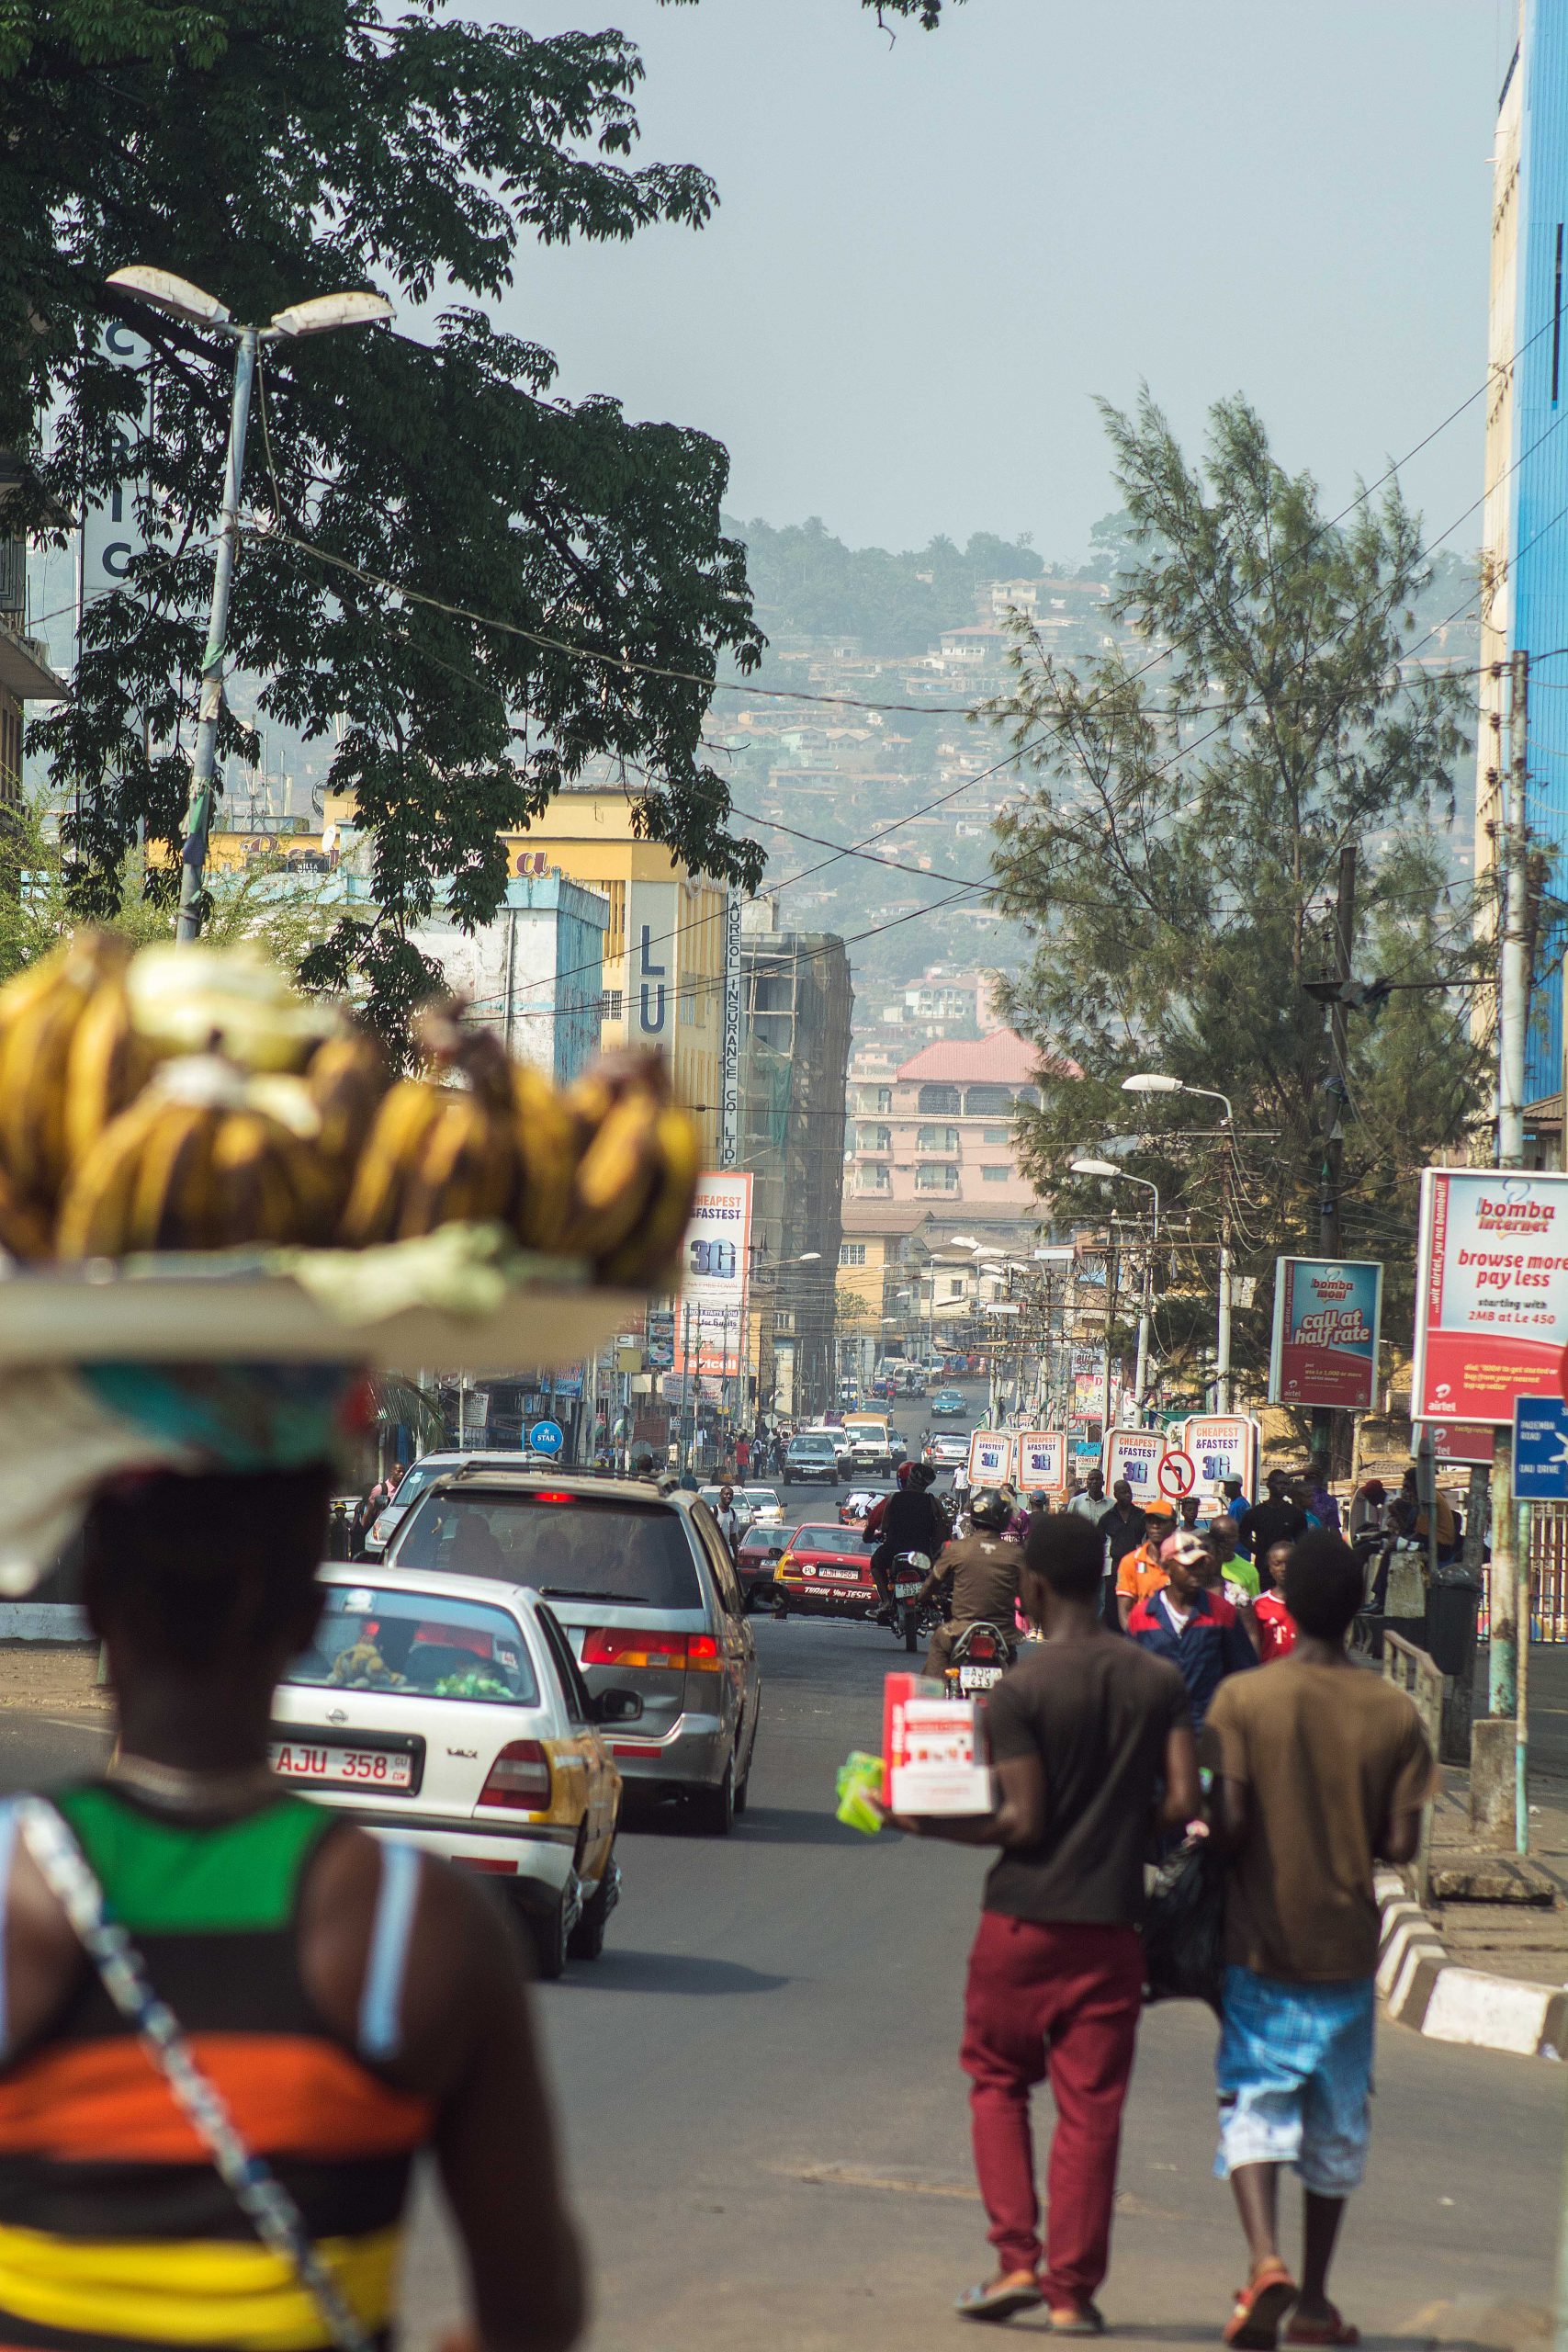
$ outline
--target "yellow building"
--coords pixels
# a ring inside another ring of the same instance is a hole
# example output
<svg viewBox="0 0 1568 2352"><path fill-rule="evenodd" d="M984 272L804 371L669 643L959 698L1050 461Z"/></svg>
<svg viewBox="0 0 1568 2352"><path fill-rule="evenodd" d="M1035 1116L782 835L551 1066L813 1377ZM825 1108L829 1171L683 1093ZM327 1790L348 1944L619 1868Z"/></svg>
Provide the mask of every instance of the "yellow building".
<svg viewBox="0 0 1568 2352"><path fill-rule="evenodd" d="M608 899L610 911L604 946L602 1043L606 1050L627 1044L659 1047L671 1062L676 1100L695 1116L703 1136L705 1167L720 1166L727 891L713 880L690 876L663 846L635 835L631 803L618 788L564 790L526 831L504 835L509 875L525 876L557 870ZM271 844L293 861L321 851L321 836L300 835ZM352 805L328 796L325 820L353 823Z"/></svg>

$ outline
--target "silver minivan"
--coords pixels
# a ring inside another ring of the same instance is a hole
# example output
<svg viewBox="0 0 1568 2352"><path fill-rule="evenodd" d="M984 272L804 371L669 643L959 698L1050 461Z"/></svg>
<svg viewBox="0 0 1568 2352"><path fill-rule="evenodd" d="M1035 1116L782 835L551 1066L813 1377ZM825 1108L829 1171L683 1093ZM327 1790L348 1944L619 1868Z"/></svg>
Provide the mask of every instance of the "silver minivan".
<svg viewBox="0 0 1568 2352"><path fill-rule="evenodd" d="M591 1694L630 1689L643 1701L637 1721L604 1736L629 1792L680 1799L700 1828L724 1836L745 1805L760 1715L761 1674L740 1586L725 1541L706 1504L684 1490L662 1494L647 1482L559 1474L520 1474L477 1464L433 1481L394 1533L388 1564L401 1570L437 1570L530 1587L547 1600L567 1635Z"/></svg>

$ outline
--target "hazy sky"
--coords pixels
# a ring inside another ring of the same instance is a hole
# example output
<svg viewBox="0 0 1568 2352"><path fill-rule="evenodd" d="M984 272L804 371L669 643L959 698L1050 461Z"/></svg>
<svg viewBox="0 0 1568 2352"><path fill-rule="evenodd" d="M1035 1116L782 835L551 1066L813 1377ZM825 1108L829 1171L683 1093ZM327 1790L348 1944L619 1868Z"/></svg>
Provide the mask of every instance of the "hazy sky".
<svg viewBox="0 0 1568 2352"><path fill-rule="evenodd" d="M852 0L479 0L471 11L542 31L616 24L643 48L642 158L698 162L717 179L722 208L705 232L655 229L625 246L529 251L504 318L556 351L566 393L615 392L632 413L700 424L732 451L731 510L784 524L817 513L849 540L911 546L937 532L1032 530L1043 553L1076 554L1111 500L1093 395L1128 401L1142 378L1189 435L1213 399L1242 389L1259 405L1286 462L1313 467L1336 502L1418 440L1483 377L1491 125L1516 12L1509 0L966 0L934 36L902 28L893 43ZM1408 486L1436 532L1481 492L1480 401L1409 469ZM1450 542L1477 544L1476 516Z"/></svg>

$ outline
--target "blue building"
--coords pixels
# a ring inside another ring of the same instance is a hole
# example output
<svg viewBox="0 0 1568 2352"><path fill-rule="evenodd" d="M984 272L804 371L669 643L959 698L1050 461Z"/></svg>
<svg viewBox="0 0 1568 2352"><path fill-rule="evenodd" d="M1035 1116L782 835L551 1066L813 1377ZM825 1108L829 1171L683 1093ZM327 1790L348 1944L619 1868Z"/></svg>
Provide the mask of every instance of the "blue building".
<svg viewBox="0 0 1568 2352"><path fill-rule="evenodd" d="M1548 888L1561 895L1568 870L1568 322L1564 319L1568 167L1568 0L1521 0L1518 44L1501 91L1494 153L1489 352L1492 372L1487 411L1476 850L1478 882L1494 871L1504 811L1502 787L1511 752L1508 662L1518 649L1529 653L1530 744L1528 821L1536 842L1555 854ZM1557 941L1534 999L1527 1048L1525 1087L1527 1157L1537 1165L1562 1163L1563 1087L1562 942ZM1483 906L1483 922L1492 931L1495 915Z"/></svg>
<svg viewBox="0 0 1568 2352"><path fill-rule="evenodd" d="M476 1018L495 1030L512 1055L536 1064L559 1084L566 1084L599 1055L604 1010L604 948L610 910L607 899L558 873L509 877L504 901L490 922L475 933L464 933L437 914L409 935L412 944L441 966L450 985L468 999Z"/></svg>

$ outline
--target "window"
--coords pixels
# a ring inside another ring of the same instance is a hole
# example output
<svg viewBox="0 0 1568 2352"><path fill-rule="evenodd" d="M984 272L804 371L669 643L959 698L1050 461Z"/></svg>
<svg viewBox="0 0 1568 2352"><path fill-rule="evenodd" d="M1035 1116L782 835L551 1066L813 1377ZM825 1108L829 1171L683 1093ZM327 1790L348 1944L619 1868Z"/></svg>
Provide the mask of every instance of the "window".
<svg viewBox="0 0 1568 2352"><path fill-rule="evenodd" d="M983 1182L990 1183L1005 1183L1011 1178L1013 1171L1010 1166L984 1166L981 1170Z"/></svg>
<svg viewBox="0 0 1568 2352"><path fill-rule="evenodd" d="M959 1170L955 1165L942 1163L928 1163L918 1168L915 1173L916 1188L919 1190L953 1193L959 1189Z"/></svg>
<svg viewBox="0 0 1568 2352"><path fill-rule="evenodd" d="M289 1668L287 1679L298 1685L350 1690L400 1690L423 1698L475 1700L532 1707L539 1703L535 1672L516 1622L502 1608L434 1594L333 1584L326 1587L322 1617L310 1648Z"/></svg>
<svg viewBox="0 0 1568 2352"><path fill-rule="evenodd" d="M840 1247L839 1262L841 1266L855 1267L864 1266L866 1262L866 1244L862 1242L842 1241Z"/></svg>
<svg viewBox="0 0 1568 2352"><path fill-rule="evenodd" d="M967 1091L964 1107L969 1115L1007 1116L1012 1113L1014 1098L1011 1091L1005 1087L991 1085L973 1085Z"/></svg>
<svg viewBox="0 0 1568 2352"><path fill-rule="evenodd" d="M874 1165L859 1169L857 1176L857 1190L862 1193L883 1193L890 1190L890 1172L886 1166Z"/></svg>
<svg viewBox="0 0 1568 2352"><path fill-rule="evenodd" d="M964 1295L964 1277L961 1276L949 1277L947 1295L950 1299L962 1298Z"/></svg>
<svg viewBox="0 0 1568 2352"><path fill-rule="evenodd" d="M960 1114L963 1106L959 1088L950 1085L923 1085L919 1089L917 1107L920 1114L956 1115Z"/></svg>
<svg viewBox="0 0 1568 2352"><path fill-rule="evenodd" d="M434 1568L528 1585L548 1597L554 1590L658 1608L700 1607L700 1588L685 1532L675 1511L574 1494L567 1504L548 1502L531 1491L487 1489L475 1481L457 1490L437 1490L423 1497L400 1530L399 1568Z"/></svg>
<svg viewBox="0 0 1568 2352"><path fill-rule="evenodd" d="M980 1136L980 1142L987 1146L1007 1146L1011 1139L1010 1132L1007 1127L996 1128L987 1127L982 1130Z"/></svg>
<svg viewBox="0 0 1568 2352"><path fill-rule="evenodd" d="M884 1154L891 1151L891 1132L889 1127L882 1125L861 1125L857 1132L857 1148L863 1152Z"/></svg>
<svg viewBox="0 0 1568 2352"><path fill-rule="evenodd" d="M917 1131L916 1150L955 1155L959 1148L958 1130L950 1126L924 1125Z"/></svg>
<svg viewBox="0 0 1568 2352"><path fill-rule="evenodd" d="M891 1087L879 1087L874 1090L876 1098L873 1106L876 1112L886 1114L891 1112L893 1105L893 1094Z"/></svg>

